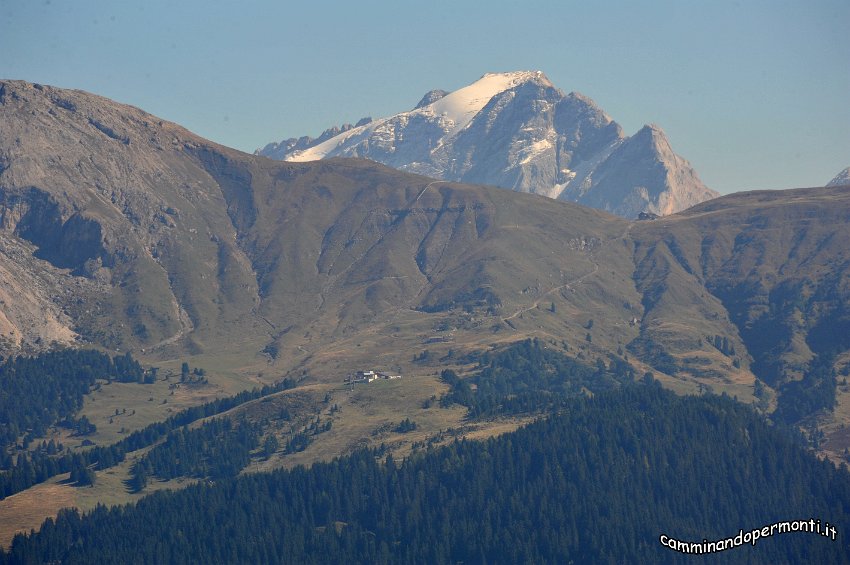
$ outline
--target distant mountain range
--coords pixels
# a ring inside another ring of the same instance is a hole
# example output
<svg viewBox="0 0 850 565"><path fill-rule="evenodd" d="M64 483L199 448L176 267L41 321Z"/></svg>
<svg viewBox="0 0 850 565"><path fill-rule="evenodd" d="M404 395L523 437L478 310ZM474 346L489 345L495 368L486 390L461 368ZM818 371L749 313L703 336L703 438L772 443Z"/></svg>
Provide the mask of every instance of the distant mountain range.
<svg viewBox="0 0 850 565"><path fill-rule="evenodd" d="M290 161L309 161L333 157L363 157L402 170L445 180L497 186L574 202L633 219L641 212L668 215L719 195L704 185L688 162L673 151L662 129L649 124L630 137L590 99L578 93L563 94L540 70L486 74L471 85L450 93L440 90L430 90L412 110L376 120L365 118L355 124L328 129L317 138L300 137L269 144L256 152L271 158Z"/></svg>

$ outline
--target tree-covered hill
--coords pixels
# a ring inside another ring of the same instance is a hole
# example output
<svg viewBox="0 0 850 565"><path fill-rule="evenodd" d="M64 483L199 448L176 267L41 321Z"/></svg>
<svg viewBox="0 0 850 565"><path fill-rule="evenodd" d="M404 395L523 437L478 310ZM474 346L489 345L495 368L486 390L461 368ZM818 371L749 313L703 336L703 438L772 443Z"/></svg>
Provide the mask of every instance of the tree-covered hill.
<svg viewBox="0 0 850 565"><path fill-rule="evenodd" d="M82 517L75 511L64 511L55 521L48 520L37 535L18 536L0 562L127 563L646 563L684 562L692 559L660 545L659 535L687 541L717 540L782 521L818 519L836 526L837 540L811 533L782 533L716 554L710 558L733 563L850 562L850 547L844 534L850 526L850 474L808 454L789 434L770 426L752 410L724 397L677 397L652 384L631 386L569 401L560 413L486 442L462 441L396 462L365 451L311 467L200 484L176 493L155 493L133 506L98 509Z"/></svg>

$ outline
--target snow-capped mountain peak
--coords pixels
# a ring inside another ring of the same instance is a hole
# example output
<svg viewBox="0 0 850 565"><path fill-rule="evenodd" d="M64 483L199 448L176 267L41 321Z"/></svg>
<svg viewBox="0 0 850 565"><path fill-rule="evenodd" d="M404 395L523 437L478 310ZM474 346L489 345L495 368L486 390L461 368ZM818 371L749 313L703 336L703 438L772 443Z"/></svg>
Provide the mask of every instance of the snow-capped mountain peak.
<svg viewBox="0 0 850 565"><path fill-rule="evenodd" d="M832 179L826 186L841 186L850 185L850 167L847 167Z"/></svg>
<svg viewBox="0 0 850 565"><path fill-rule="evenodd" d="M675 154L661 128L647 125L632 138L625 137L621 128L589 98L577 93L563 94L540 70L485 74L476 81L451 93L435 89L427 93L412 110L340 130L336 136L287 140L266 146L259 154L290 161L308 161L337 156L366 158L406 171L441 179L493 185L574 201L633 218L640 212L671 213L718 195L704 186L686 161Z"/></svg>
<svg viewBox="0 0 850 565"><path fill-rule="evenodd" d="M434 101L425 105L418 105L414 110L383 119L379 119L359 128L353 128L339 135L308 148L292 152L284 159L291 161L312 161L342 154L352 145L359 144L366 136L377 131L381 131L381 127L392 121L408 123L421 118L438 125L447 137L453 136L466 127L493 97L518 85L529 82L553 88L552 84L541 71L520 71L503 73L487 73L474 83L455 91L436 97ZM426 96L432 95L438 91L431 91Z"/></svg>
<svg viewBox="0 0 850 565"><path fill-rule="evenodd" d="M475 115L479 113L494 96L526 82L533 82L542 86L554 87L541 71L520 71L505 73L489 73L484 75L477 81L465 87L450 93L431 104L416 111L446 118L453 124L450 130L449 135L456 133L468 125Z"/></svg>

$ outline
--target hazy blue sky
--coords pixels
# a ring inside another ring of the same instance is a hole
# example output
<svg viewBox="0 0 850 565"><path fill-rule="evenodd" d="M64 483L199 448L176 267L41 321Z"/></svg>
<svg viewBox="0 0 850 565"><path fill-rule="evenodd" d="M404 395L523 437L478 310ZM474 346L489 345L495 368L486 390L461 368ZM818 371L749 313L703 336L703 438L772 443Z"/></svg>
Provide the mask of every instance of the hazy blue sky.
<svg viewBox="0 0 850 565"><path fill-rule="evenodd" d="M0 0L0 76L91 91L135 106L178 123L214 141L248 151L285 137L317 134L329 126L368 115L379 117L410 109L430 88L457 89L487 72L526 69L542 70L563 91L579 91L591 97L630 134L651 121L665 129L675 150L690 161L708 185L724 193L748 189L822 185L850 162L850 0L611 2L598 1L514 2L301 2L289 7L286 2L21 0Z"/></svg>

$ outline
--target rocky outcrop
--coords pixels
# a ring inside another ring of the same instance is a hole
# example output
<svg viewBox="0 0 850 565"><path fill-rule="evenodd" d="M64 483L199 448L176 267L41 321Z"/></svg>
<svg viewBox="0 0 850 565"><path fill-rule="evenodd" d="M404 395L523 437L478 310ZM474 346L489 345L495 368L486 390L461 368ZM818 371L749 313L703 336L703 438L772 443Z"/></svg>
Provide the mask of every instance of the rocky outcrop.
<svg viewBox="0 0 850 565"><path fill-rule="evenodd" d="M103 245L101 224L97 220L79 212L63 211L51 194L36 188L31 188L19 194L8 192L0 192L0 228L28 241L37 247L36 256L49 262L54 266L61 269L70 269L77 273L83 273L86 261L97 260L108 265L113 262Z"/></svg>
<svg viewBox="0 0 850 565"><path fill-rule="evenodd" d="M841 186L850 185L850 166L842 171L831 180L826 186Z"/></svg>
<svg viewBox="0 0 850 565"><path fill-rule="evenodd" d="M424 95L420 102L414 107L417 109L425 107L430 105L440 99L446 96L449 92L440 89L436 89L430 91Z"/></svg>
<svg viewBox="0 0 850 565"><path fill-rule="evenodd" d="M349 122L340 126L334 126L325 130L316 138L305 136L287 139L277 143L270 143L260 150L255 151L255 154L260 154L271 158L283 160L285 156L293 152L302 151L333 138L354 128L358 128L372 122L371 116L362 118L353 126Z"/></svg>
<svg viewBox="0 0 850 565"><path fill-rule="evenodd" d="M601 162L591 173L592 179L584 182L582 186L568 187L562 198L630 218L636 218L641 213L667 215L680 211L717 196L715 192L704 186L688 162L674 153L664 133L657 125L647 125L635 135L620 142L608 158Z"/></svg>

